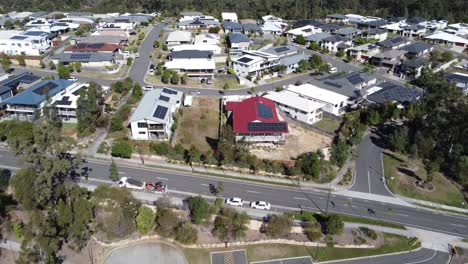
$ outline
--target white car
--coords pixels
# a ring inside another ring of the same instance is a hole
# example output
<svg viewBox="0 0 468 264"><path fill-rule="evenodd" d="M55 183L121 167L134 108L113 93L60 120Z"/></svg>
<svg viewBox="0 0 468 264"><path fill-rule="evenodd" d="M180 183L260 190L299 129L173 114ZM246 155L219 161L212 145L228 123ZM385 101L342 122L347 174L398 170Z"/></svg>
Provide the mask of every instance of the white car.
<svg viewBox="0 0 468 264"><path fill-rule="evenodd" d="M73 76L69 76L71 77L67 79L70 81L77 81L77 78Z"/></svg>
<svg viewBox="0 0 468 264"><path fill-rule="evenodd" d="M139 53L135 53L134 56L135 58L139 58L140 57Z"/></svg>
<svg viewBox="0 0 468 264"><path fill-rule="evenodd" d="M339 70L335 67L332 67L329 69L329 73L335 73Z"/></svg>
<svg viewBox="0 0 468 264"><path fill-rule="evenodd" d="M229 205L238 206L242 206L244 205L244 201L242 201L242 199L238 197L231 197L233 198L226 199L226 204Z"/></svg>
<svg viewBox="0 0 468 264"><path fill-rule="evenodd" d="M145 91L150 91L154 89L154 86L148 85L146 87L145 85L142 89Z"/></svg>
<svg viewBox="0 0 468 264"><path fill-rule="evenodd" d="M250 206L255 209L270 210L271 206L270 203L268 203L264 201L257 201L255 202L251 202Z"/></svg>

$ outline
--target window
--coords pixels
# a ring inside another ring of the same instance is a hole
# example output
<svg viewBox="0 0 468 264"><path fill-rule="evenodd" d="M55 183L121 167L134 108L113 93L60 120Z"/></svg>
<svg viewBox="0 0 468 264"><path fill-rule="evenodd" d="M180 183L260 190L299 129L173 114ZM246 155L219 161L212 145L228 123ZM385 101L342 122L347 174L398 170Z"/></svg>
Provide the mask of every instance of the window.
<svg viewBox="0 0 468 264"><path fill-rule="evenodd" d="M144 131L140 131L139 134L142 135L146 134L146 132Z"/></svg>
<svg viewBox="0 0 468 264"><path fill-rule="evenodd" d="M147 123L142 123L140 122L136 125L138 125L138 128L146 128L148 126Z"/></svg>

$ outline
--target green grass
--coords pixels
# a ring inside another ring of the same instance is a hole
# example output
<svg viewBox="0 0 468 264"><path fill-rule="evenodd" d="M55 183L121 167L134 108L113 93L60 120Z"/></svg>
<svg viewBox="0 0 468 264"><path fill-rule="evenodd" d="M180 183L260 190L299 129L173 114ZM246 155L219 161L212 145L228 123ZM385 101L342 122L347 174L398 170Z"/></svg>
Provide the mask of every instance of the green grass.
<svg viewBox="0 0 468 264"><path fill-rule="evenodd" d="M219 248L209 249L197 249L181 248L187 259L190 264L203 264L210 263L210 252L244 249L246 250L247 258L249 262L270 260L274 259L298 257L305 256L309 256L318 261L327 261L383 254L412 250L418 248L420 245L411 246L409 243L411 239L401 236L384 233L385 244L379 248L363 249L352 249L325 247L319 247L317 252L317 247L306 247L298 245L280 244L269 244L251 245L240 247Z"/></svg>
<svg viewBox="0 0 468 264"><path fill-rule="evenodd" d="M461 192L442 175L438 173L434 175L432 183L436 188L433 192L425 191L416 187L414 183L417 177L422 179L426 179L427 173L421 161L417 160L408 161L410 160L405 156L393 153L386 153L384 156L384 162L385 176L387 179L388 184L391 191L400 195L416 199L424 200L456 207L463 207L462 204L465 200ZM409 164L410 163L418 167L418 170L413 173L416 175L410 176L398 171L398 168L403 168L405 164Z"/></svg>
<svg viewBox="0 0 468 264"><path fill-rule="evenodd" d="M68 135L68 136L72 135L76 133L77 123L62 123L62 134L64 135Z"/></svg>
<svg viewBox="0 0 468 264"><path fill-rule="evenodd" d="M234 89L245 88L245 85L240 85L237 79L235 78L215 78L213 83L213 87L219 89L223 89L224 85L226 84L228 85L228 89Z"/></svg>
<svg viewBox="0 0 468 264"><path fill-rule="evenodd" d="M468 238L465 238L461 241L467 243L468 243Z"/></svg>
<svg viewBox="0 0 468 264"><path fill-rule="evenodd" d="M391 223L384 221L380 220L370 219L360 217L345 215L341 215L342 219L346 222L359 223L373 225L381 226L399 229L406 229L403 225Z"/></svg>
<svg viewBox="0 0 468 264"><path fill-rule="evenodd" d="M314 124L314 126L320 129L328 132L333 133L339 128L340 124L340 122L339 121L335 119L330 117L324 116L321 121L318 122Z"/></svg>

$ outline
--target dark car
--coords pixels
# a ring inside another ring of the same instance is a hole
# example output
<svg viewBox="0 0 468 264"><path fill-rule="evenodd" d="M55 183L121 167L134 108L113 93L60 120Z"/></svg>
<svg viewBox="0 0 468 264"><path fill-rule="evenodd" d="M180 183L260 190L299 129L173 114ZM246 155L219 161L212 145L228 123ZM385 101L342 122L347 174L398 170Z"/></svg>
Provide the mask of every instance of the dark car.
<svg viewBox="0 0 468 264"><path fill-rule="evenodd" d="M16 69L12 68L9 68L4 72L7 73L11 73Z"/></svg>

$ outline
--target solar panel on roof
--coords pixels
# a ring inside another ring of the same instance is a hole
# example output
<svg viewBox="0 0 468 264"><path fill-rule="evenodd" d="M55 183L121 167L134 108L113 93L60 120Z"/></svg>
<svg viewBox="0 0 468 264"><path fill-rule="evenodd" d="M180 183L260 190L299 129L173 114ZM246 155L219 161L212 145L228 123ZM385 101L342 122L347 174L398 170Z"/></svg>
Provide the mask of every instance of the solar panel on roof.
<svg viewBox="0 0 468 264"><path fill-rule="evenodd" d="M69 96L65 96L63 97L62 98L63 101L68 101L70 97Z"/></svg>
<svg viewBox="0 0 468 264"><path fill-rule="evenodd" d="M23 33L23 35L34 36L39 36L47 34L47 33L39 31L27 31Z"/></svg>
<svg viewBox="0 0 468 264"><path fill-rule="evenodd" d="M290 50L288 49L290 48L286 47L282 46L284 47L279 47L274 49L276 53L279 53L284 52Z"/></svg>
<svg viewBox="0 0 468 264"><path fill-rule="evenodd" d="M260 103L257 103L257 112L259 116L264 118L268 119L273 117L273 115L271 107L265 105Z"/></svg>
<svg viewBox="0 0 468 264"><path fill-rule="evenodd" d="M12 37L11 38L11 39L18 40L23 40L27 38L26 36L14 36Z"/></svg>
<svg viewBox="0 0 468 264"><path fill-rule="evenodd" d="M243 57L237 60L238 61L243 63L247 63L253 60L253 59L247 57Z"/></svg>
<svg viewBox="0 0 468 264"><path fill-rule="evenodd" d="M287 124L283 122L269 123L251 122L249 123L248 124L248 130L251 131L255 132L266 131L286 131L287 129Z"/></svg>
<svg viewBox="0 0 468 264"><path fill-rule="evenodd" d="M165 88L163 88L162 92L168 94L176 95L177 93L177 91L171 89Z"/></svg>
<svg viewBox="0 0 468 264"><path fill-rule="evenodd" d="M162 106L158 105L153 115L153 117L160 119L164 119L167 113L168 109L167 107Z"/></svg>
<svg viewBox="0 0 468 264"><path fill-rule="evenodd" d="M53 89L57 87L58 85L52 82L48 82L36 88L33 92L39 95L45 96L46 95L46 91L47 93L49 92Z"/></svg>
<svg viewBox="0 0 468 264"><path fill-rule="evenodd" d="M159 98L159 100L160 100L164 101L169 102L169 100L170 98L166 96L161 95Z"/></svg>
<svg viewBox="0 0 468 264"><path fill-rule="evenodd" d="M71 54L70 59L73 60L85 60L90 59L91 55L92 54L87 53L85 54Z"/></svg>
<svg viewBox="0 0 468 264"><path fill-rule="evenodd" d="M351 84L356 84L361 83L365 81L359 74L354 74L356 75L353 75L347 78L349 82L353 83Z"/></svg>

